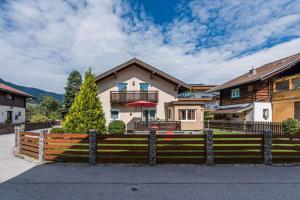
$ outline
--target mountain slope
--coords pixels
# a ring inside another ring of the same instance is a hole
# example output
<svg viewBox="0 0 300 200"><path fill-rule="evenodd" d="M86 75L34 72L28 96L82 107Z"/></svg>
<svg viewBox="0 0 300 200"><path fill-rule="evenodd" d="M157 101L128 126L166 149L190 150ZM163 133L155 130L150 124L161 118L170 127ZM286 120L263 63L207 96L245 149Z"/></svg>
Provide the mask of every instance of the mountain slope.
<svg viewBox="0 0 300 200"><path fill-rule="evenodd" d="M0 83L2 83L15 88L22 91L32 95L33 96L38 100L43 96L51 96L57 100L61 102L63 101L64 95L51 92L46 91L36 88L22 86L18 85L5 81L4 80L0 78Z"/></svg>

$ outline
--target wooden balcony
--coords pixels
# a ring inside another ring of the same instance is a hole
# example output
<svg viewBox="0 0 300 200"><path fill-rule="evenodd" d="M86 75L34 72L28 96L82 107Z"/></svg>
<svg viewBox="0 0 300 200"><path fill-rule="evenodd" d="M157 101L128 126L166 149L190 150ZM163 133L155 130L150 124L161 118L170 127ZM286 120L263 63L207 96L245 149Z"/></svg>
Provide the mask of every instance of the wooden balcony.
<svg viewBox="0 0 300 200"><path fill-rule="evenodd" d="M136 121L135 124L135 130L140 131L149 131L150 129L154 129L158 131L177 131L181 130L181 122L179 121L152 121L148 122L142 121Z"/></svg>
<svg viewBox="0 0 300 200"><path fill-rule="evenodd" d="M300 89L291 89L293 90L288 90L284 91L274 92L272 95L272 101L283 100L300 99Z"/></svg>
<svg viewBox="0 0 300 200"><path fill-rule="evenodd" d="M154 102L158 102L158 91L145 91L147 92L141 91L111 91L110 93L110 97L111 103L129 103L137 101L145 101Z"/></svg>

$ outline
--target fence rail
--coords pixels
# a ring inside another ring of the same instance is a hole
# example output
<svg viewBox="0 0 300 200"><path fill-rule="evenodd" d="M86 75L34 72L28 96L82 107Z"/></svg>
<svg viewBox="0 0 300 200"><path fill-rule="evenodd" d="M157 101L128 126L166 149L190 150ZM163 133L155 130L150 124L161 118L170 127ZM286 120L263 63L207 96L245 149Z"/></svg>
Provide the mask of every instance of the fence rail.
<svg viewBox="0 0 300 200"><path fill-rule="evenodd" d="M34 158L38 158L39 156L39 133L29 132L22 132L24 133L20 133L20 153Z"/></svg>
<svg viewBox="0 0 300 200"><path fill-rule="evenodd" d="M233 122L214 120L208 120L210 121L205 121L205 128L207 128L218 129L228 131L234 131L246 133L259 134L263 131L266 130L271 130L275 136L275 134L277 135L284 134L283 132L282 123L280 122Z"/></svg>
<svg viewBox="0 0 300 200"><path fill-rule="evenodd" d="M214 134L206 129L205 134L154 134L130 134L119 135L103 134L96 135L88 134L71 134L73 133L57 134L53 133L45 134L26 132L20 134L20 153L35 158L42 158L46 161L59 162L81 162L92 163L90 159L94 159L95 163L134 163L145 164L149 163L162 164L168 163L179 164L232 164L255 163L263 163L267 164L274 163L284 163L289 164L300 163L300 135L272 135L271 131L266 131L262 134Z"/></svg>

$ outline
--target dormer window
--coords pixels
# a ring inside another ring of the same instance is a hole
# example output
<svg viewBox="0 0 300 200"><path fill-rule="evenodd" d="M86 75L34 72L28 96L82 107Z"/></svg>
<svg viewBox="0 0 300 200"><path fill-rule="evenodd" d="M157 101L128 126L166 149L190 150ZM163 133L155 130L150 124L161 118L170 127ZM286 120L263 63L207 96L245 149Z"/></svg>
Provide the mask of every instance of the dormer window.
<svg viewBox="0 0 300 200"><path fill-rule="evenodd" d="M240 96L240 88L234 88L236 89L232 89L231 92L231 98L239 98Z"/></svg>

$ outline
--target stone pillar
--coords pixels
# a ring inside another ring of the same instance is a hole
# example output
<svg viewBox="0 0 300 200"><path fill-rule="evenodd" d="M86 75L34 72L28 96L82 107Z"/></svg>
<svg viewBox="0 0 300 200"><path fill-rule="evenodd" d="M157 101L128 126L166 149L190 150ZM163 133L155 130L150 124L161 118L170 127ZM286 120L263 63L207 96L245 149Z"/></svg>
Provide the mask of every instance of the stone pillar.
<svg viewBox="0 0 300 200"><path fill-rule="evenodd" d="M15 139L15 153L18 154L19 154L20 148L20 144L21 140L20 131L21 127L20 126L16 126L14 127Z"/></svg>
<svg viewBox="0 0 300 200"><path fill-rule="evenodd" d="M47 132L47 130L42 130L40 131L39 140L39 162L42 163L44 162L44 147L45 141L44 143L45 139L45 136L44 136Z"/></svg>
<svg viewBox="0 0 300 200"><path fill-rule="evenodd" d="M208 165L212 165L214 164L213 151L213 130L209 129L205 129L207 130L204 130L205 138L205 148L206 158L206 162Z"/></svg>
<svg viewBox="0 0 300 200"><path fill-rule="evenodd" d="M157 151L156 148L157 142L156 131L154 130L150 130L148 138L148 149L149 157L148 164L151 165L156 165L156 155Z"/></svg>
<svg viewBox="0 0 300 200"><path fill-rule="evenodd" d="M96 165L97 147L97 131L93 129L89 131L89 164L94 165Z"/></svg>
<svg viewBox="0 0 300 200"><path fill-rule="evenodd" d="M268 130L269 131L262 131L264 140L263 139L263 143L264 141L263 148L264 164L267 165L271 165L272 163L272 131Z"/></svg>

